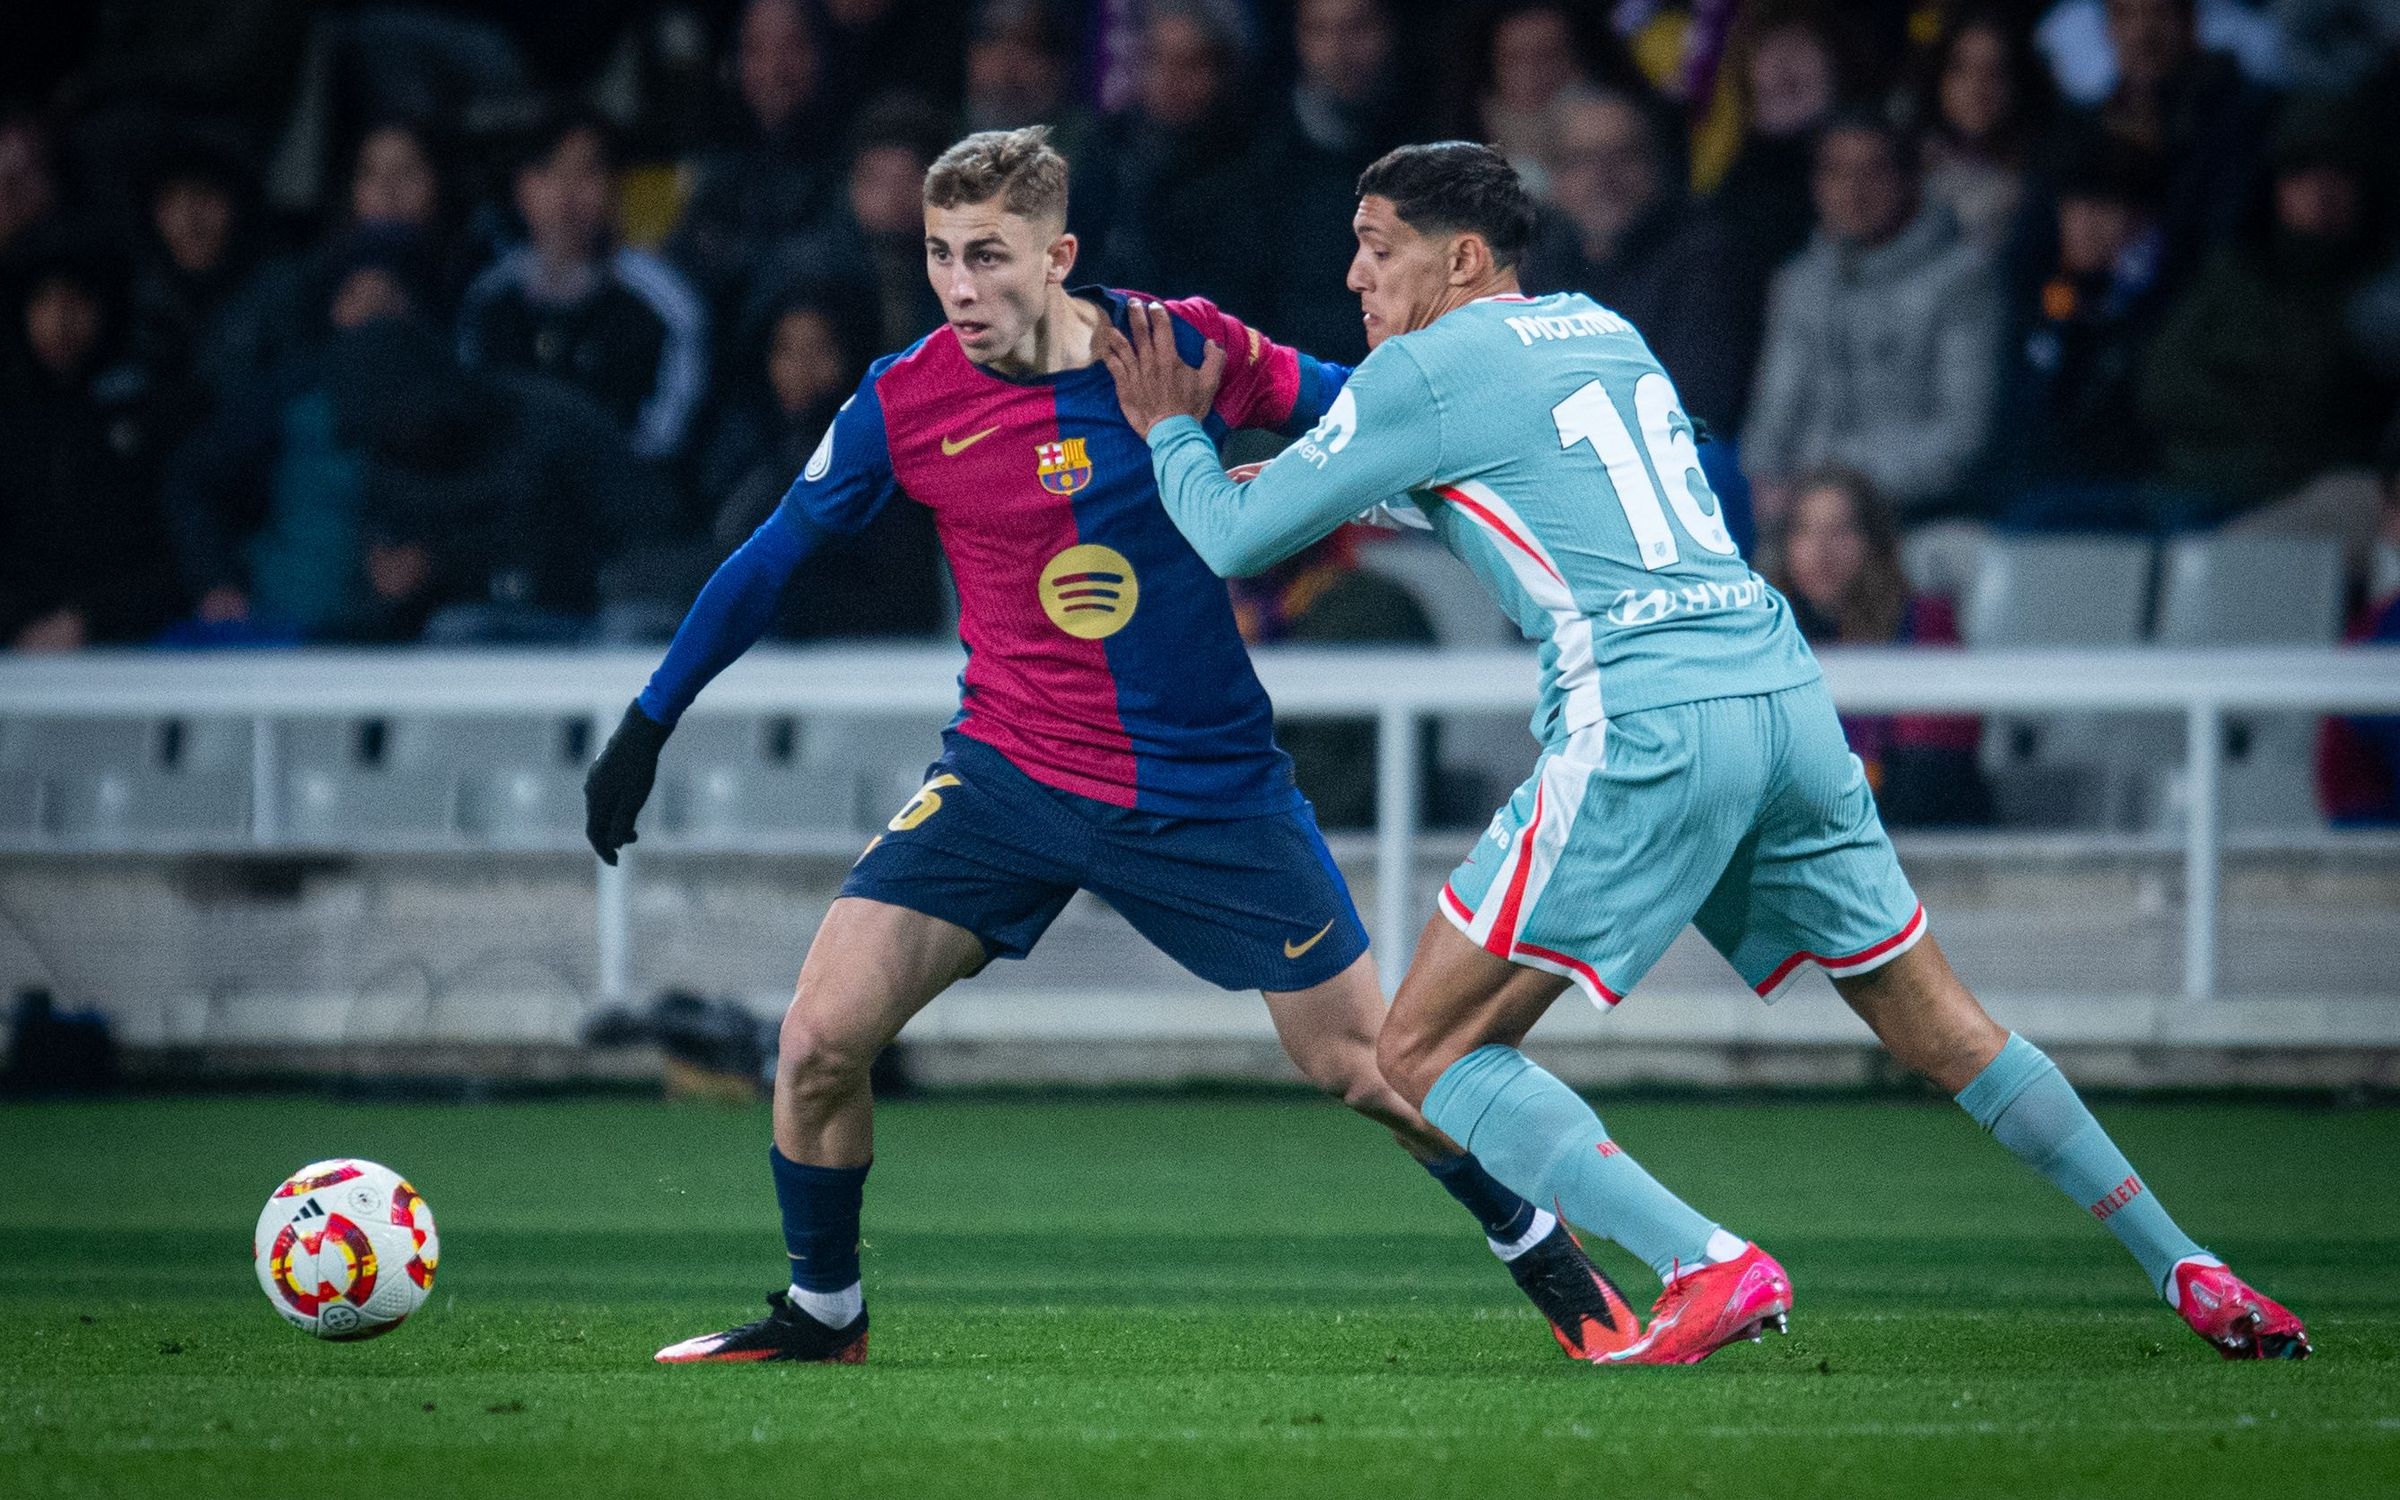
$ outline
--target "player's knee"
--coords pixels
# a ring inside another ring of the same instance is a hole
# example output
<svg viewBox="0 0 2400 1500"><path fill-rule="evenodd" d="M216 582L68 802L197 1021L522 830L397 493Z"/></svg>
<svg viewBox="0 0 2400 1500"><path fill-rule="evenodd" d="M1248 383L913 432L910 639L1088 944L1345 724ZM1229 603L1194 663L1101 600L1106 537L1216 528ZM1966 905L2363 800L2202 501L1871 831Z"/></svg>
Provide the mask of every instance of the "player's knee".
<svg viewBox="0 0 2400 1500"><path fill-rule="evenodd" d="M1421 1107L1439 1073L1438 1067L1427 1074L1431 1050L1405 1030L1387 1024L1378 1039L1375 1052L1377 1067L1384 1081L1413 1107Z"/></svg>
<svg viewBox="0 0 2400 1500"><path fill-rule="evenodd" d="M1352 1108L1372 1098L1380 1082L1375 1070L1371 1048L1363 1039L1352 1040L1325 1038L1304 1047L1292 1047L1287 1038L1287 1050L1297 1068L1312 1085Z"/></svg>
<svg viewBox="0 0 2400 1500"><path fill-rule="evenodd" d="M1943 1017L1943 1024L1926 1029L1891 1047L1895 1057L1913 1072L1954 1094L1965 1087L2005 1045L2008 1033L1977 1007L1971 1015Z"/></svg>
<svg viewBox="0 0 2400 1500"><path fill-rule="evenodd" d="M778 1087L798 1102L839 1099L865 1086L873 1057L795 1016L787 1015L779 1036Z"/></svg>
<svg viewBox="0 0 2400 1500"><path fill-rule="evenodd" d="M1322 1089L1352 1110L1378 1117L1391 1113L1391 1090L1376 1067L1371 1053L1362 1048L1357 1056L1339 1069L1329 1070L1315 1080Z"/></svg>

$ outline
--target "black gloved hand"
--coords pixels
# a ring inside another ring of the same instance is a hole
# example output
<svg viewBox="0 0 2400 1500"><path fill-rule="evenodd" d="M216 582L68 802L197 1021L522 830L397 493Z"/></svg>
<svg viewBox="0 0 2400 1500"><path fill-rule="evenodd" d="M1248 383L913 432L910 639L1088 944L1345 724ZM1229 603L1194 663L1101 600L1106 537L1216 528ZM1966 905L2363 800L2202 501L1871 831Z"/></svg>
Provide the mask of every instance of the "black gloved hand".
<svg viewBox="0 0 2400 1500"><path fill-rule="evenodd" d="M637 841L635 821L653 786L660 751L672 731L644 715L637 702L628 708L621 723L587 773L584 785L587 811L587 837L600 860L615 866L621 846Z"/></svg>

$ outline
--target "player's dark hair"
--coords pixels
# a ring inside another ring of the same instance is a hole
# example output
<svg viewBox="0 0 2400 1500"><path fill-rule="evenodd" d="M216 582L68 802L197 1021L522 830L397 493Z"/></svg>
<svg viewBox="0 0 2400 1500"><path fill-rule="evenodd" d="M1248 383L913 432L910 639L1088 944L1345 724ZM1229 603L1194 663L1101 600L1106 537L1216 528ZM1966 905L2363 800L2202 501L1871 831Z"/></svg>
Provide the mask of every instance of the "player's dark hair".
<svg viewBox="0 0 2400 1500"><path fill-rule="evenodd" d="M1047 218L1064 223L1068 202L1068 168L1065 158L1050 144L1048 126L1034 125L1012 130L977 132L959 141L935 159L924 180L924 202L934 208L952 208L999 199L1004 210L1028 218Z"/></svg>
<svg viewBox="0 0 2400 1500"><path fill-rule="evenodd" d="M1531 237L1535 222L1535 203L1514 168L1496 148L1464 141L1446 141L1398 147L1370 165L1357 180L1358 197L1379 196L1391 201L1400 218L1412 228L1426 234L1474 233L1485 241L1498 268L1515 267Z"/></svg>

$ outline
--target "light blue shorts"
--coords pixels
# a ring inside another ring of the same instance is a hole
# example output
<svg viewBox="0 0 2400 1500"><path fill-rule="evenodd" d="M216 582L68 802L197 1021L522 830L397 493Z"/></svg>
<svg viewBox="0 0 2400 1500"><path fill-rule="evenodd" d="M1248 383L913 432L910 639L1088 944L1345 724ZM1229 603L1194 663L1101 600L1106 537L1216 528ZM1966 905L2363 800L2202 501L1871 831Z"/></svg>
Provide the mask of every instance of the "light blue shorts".
<svg viewBox="0 0 2400 1500"><path fill-rule="evenodd" d="M1840 977L1868 972L1908 951L1926 932L1925 914L1893 855L1859 760L1849 751L1829 697L1819 682L1767 694L1704 700L1611 718L1550 747L1440 893L1441 910L1472 940L1498 956L1570 978L1599 1004L1614 1004L1651 968L1689 922L1765 1000L1774 1000L1808 963Z"/></svg>

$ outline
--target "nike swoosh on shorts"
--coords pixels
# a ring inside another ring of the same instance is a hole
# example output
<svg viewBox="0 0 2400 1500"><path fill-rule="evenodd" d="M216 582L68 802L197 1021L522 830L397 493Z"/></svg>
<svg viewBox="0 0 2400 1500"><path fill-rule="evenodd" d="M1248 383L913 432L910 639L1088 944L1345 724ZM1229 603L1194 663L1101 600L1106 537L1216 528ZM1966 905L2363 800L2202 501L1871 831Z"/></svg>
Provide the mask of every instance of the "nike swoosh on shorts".
<svg viewBox="0 0 2400 1500"><path fill-rule="evenodd" d="M1306 954L1328 933L1334 924L1334 920L1330 920L1310 937L1296 945L1288 939L1283 944L1284 956L1288 959L1296 959Z"/></svg>

